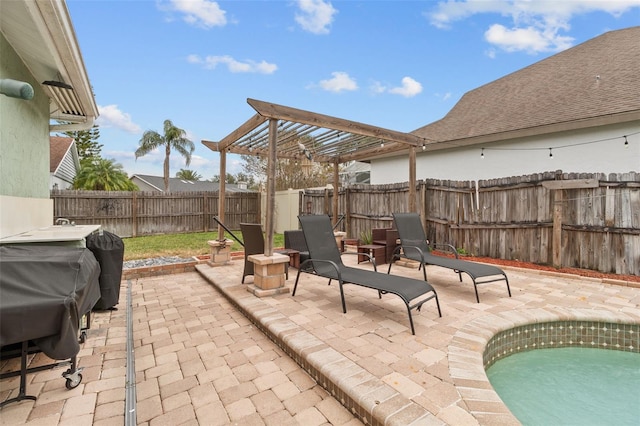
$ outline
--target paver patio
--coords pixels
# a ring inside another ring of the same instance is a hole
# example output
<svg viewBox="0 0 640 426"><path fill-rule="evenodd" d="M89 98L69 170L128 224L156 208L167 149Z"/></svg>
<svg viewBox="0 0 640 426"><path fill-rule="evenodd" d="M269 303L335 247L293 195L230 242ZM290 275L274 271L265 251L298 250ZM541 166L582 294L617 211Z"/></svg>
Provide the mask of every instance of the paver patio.
<svg viewBox="0 0 640 426"><path fill-rule="evenodd" d="M327 280L306 274L302 276L295 298L288 294L262 298L255 297L241 284L242 260L220 267L198 264L199 271L131 280L138 425L206 424L355 425L364 423L409 424L518 424L491 388L482 370L482 354L487 335L524 319L541 321L559 318L592 318L640 323L640 290L637 283L613 282L505 267L514 297L508 298L503 284L480 286L481 303L476 303L470 280L459 283L455 274L442 268L428 267L429 280L438 292L443 314L441 319L430 302L414 315L416 335L411 336L405 305L390 294L379 300L375 291L356 286L344 286L348 312L342 314L337 283L327 286ZM37 401L24 401L7 405L0 410L0 422L4 425L120 425L124 422L126 375L126 289L129 283L123 279L119 310L93 313L91 328L78 356L80 366L84 367L82 384L72 390L66 390L61 368L28 375L27 393L38 397ZM18 394L18 377L0 381L0 401ZM422 274L417 269L398 268L393 272L420 279ZM16 360L2 363L2 372L16 369ZM50 362L41 354L37 354L31 364ZM291 270L287 285L293 287L296 270ZM356 256L345 256L345 262L356 264ZM372 268L365 262L357 267Z"/></svg>

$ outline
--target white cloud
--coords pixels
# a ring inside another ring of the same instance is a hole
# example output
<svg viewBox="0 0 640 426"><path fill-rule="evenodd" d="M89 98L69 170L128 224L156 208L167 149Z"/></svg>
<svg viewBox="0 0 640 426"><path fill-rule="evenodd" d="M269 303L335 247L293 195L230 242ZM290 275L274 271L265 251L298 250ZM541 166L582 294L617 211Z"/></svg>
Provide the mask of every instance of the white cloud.
<svg viewBox="0 0 640 426"><path fill-rule="evenodd" d="M257 62L251 60L247 60L244 62L240 62L228 55L218 56L207 56L203 58L197 55L193 54L186 57L189 63L202 65L207 69L215 69L219 63L226 65L229 71L233 73L250 73L273 74L279 67L275 64L269 63L265 61Z"/></svg>
<svg viewBox="0 0 640 426"><path fill-rule="evenodd" d="M640 8L640 0L573 0L569 1L529 0L466 0L460 1L449 0L439 2L435 10L426 14L432 25L443 29L450 28L454 22L479 14L488 14L499 15L512 21L508 26L496 23L491 24L485 34L485 38L489 43L506 51L526 51L531 53L564 50L572 45L574 39L559 33L570 30L570 20L575 16L595 12L605 12L617 17L633 8Z"/></svg>
<svg viewBox="0 0 640 426"><path fill-rule="evenodd" d="M406 97L412 97L422 92L423 89L421 83L417 82L417 81L410 77L404 77L401 81L401 86L397 87L392 87L390 88L378 81L373 82L370 87L370 91L374 94L378 94L387 93L400 95Z"/></svg>
<svg viewBox="0 0 640 426"><path fill-rule="evenodd" d="M351 78L347 73L343 72L332 72L332 79L321 80L319 84L321 88L327 91L334 92L338 93L344 91L354 91L358 89L355 79Z"/></svg>
<svg viewBox="0 0 640 426"><path fill-rule="evenodd" d="M189 24L205 28L209 28L217 26L223 26L227 24L226 11L222 10L217 2L206 0L170 0L172 9L184 14L183 20Z"/></svg>
<svg viewBox="0 0 640 426"><path fill-rule="evenodd" d="M519 51L525 51L533 53L544 51L560 51L571 47L573 38L564 36L560 36L554 33L549 33L530 27L509 29L499 24L494 24L486 31L485 36L486 40L492 44L497 46L508 52Z"/></svg>
<svg viewBox="0 0 640 426"><path fill-rule="evenodd" d="M298 0L298 6L300 10L300 13L296 13L295 20L303 29L315 34L329 34L329 29L328 28L334 19L334 15L339 12L332 5L330 2L326 2L322 0Z"/></svg>
<svg viewBox="0 0 640 426"><path fill-rule="evenodd" d="M102 106L98 105L98 109L100 114L95 123L102 127L108 127L117 128L133 134L141 133L141 127L133 122L132 122L130 114L120 111L117 105L112 105Z"/></svg>
<svg viewBox="0 0 640 426"><path fill-rule="evenodd" d="M401 82L403 83L400 87L396 87L389 89L389 93L396 94L406 97L412 97L422 92L422 84L410 77L404 77Z"/></svg>

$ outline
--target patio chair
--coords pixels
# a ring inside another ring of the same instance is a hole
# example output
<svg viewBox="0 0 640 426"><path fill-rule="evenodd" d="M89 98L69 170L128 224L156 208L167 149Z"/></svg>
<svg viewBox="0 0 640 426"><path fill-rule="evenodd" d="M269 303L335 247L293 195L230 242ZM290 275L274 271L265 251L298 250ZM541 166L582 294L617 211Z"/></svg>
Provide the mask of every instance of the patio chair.
<svg viewBox="0 0 640 426"><path fill-rule="evenodd" d="M377 290L380 299L383 294L390 293L399 296L406 305L412 334L415 334L411 310L415 308L420 311L423 304L429 300L435 299L439 315L442 316L438 299L436 292L430 284L424 281L409 278L390 275L374 271L351 267L344 265L332 229L329 215L307 215L299 217L310 254L310 258L302 263L297 275L292 294L294 297L301 273L313 273L305 271L306 264L312 264L315 274L329 279L338 281L342 303L343 313L346 313L346 306L343 285L349 283Z"/></svg>
<svg viewBox="0 0 640 426"><path fill-rule="evenodd" d="M242 223L240 224L244 248L244 269L241 283L244 283L245 277L249 275L254 276L254 263L248 260L248 256L256 254L264 254L264 236L261 225L256 223ZM285 264L285 269L286 279L288 279L288 264Z"/></svg>
<svg viewBox="0 0 640 426"><path fill-rule="evenodd" d="M477 285L505 280L509 297L512 297L507 276L503 270L495 266L458 259L458 254L454 247L447 245L455 255L455 259L432 254L427 242L423 227L418 213L394 213L393 216L402 244L394 250L394 255L389 264L388 273L390 273L392 265L396 259L405 258L419 262L423 270L424 278L427 282L426 265L434 265L454 270L459 276L460 282L462 282L462 271L470 276L474 285L476 300L479 304L479 299Z"/></svg>

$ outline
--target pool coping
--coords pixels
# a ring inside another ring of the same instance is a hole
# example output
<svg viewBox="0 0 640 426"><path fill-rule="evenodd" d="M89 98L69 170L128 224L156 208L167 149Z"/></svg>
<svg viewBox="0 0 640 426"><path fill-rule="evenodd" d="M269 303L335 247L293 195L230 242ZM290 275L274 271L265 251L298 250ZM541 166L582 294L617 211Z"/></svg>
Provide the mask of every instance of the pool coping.
<svg viewBox="0 0 640 426"><path fill-rule="evenodd" d="M520 423L504 403L492 386L487 376L483 359L486 347L492 338L502 332L526 325L569 321L588 322L599 322L640 325L640 316L630 313L597 309L579 309L551 306L546 308L515 310L495 314L491 313L470 321L455 333L449 346L449 372L454 384L471 414L483 424L516 424Z"/></svg>

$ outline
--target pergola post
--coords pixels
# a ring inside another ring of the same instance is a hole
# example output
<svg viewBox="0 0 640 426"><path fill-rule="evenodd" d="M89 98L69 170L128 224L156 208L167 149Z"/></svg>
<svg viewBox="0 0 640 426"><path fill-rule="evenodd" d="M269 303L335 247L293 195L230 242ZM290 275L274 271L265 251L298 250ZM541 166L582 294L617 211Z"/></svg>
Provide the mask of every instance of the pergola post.
<svg viewBox="0 0 640 426"><path fill-rule="evenodd" d="M333 217L332 224L335 225L338 220L339 202L338 204L339 181L339 164L337 161L333 163L333 188L334 186L333 197L332 209Z"/></svg>
<svg viewBox="0 0 640 426"><path fill-rule="evenodd" d="M209 265L214 266L218 266L226 264L231 260L231 248L233 241L225 238L224 228L218 223L218 240L212 240L207 242L210 247L210 256ZM226 150L220 150L220 177L218 199L218 215L221 222L224 223L226 206L225 201L226 197L225 193L226 163Z"/></svg>
<svg viewBox="0 0 640 426"><path fill-rule="evenodd" d="M226 196L225 192L226 190L226 151L222 149L219 153L220 157L219 188L218 217L223 224L225 222ZM225 239L224 229L222 225L218 224L218 241L224 241Z"/></svg>
<svg viewBox="0 0 640 426"><path fill-rule="evenodd" d="M265 243L264 254L267 256L273 256L273 251L274 216L275 204L275 177L277 154L277 143L278 119L269 119L269 126L268 160L267 165L266 208L265 229Z"/></svg>

